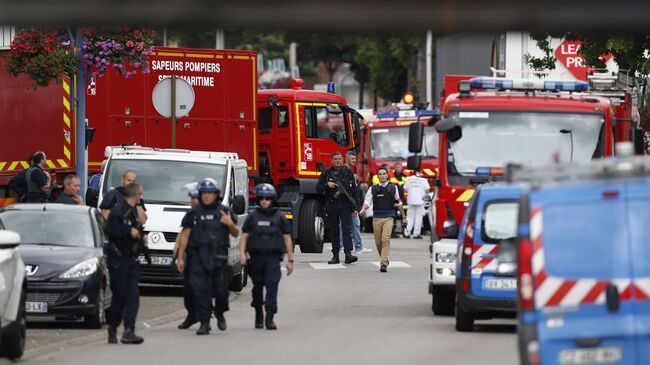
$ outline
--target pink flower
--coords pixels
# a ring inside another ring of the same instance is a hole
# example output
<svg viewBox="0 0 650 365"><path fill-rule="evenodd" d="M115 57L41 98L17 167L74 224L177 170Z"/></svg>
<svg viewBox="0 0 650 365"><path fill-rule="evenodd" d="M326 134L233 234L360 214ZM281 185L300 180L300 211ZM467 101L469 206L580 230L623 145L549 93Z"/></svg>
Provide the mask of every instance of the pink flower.
<svg viewBox="0 0 650 365"><path fill-rule="evenodd" d="M140 39L142 36L142 32L138 30L137 30L133 32L133 34L136 39Z"/></svg>
<svg viewBox="0 0 650 365"><path fill-rule="evenodd" d="M142 51L144 47L144 42L138 42L137 44L136 42L135 49L138 51Z"/></svg>
<svg viewBox="0 0 650 365"><path fill-rule="evenodd" d="M126 43L126 46L130 48L134 46L134 42L130 40L129 39Z"/></svg>

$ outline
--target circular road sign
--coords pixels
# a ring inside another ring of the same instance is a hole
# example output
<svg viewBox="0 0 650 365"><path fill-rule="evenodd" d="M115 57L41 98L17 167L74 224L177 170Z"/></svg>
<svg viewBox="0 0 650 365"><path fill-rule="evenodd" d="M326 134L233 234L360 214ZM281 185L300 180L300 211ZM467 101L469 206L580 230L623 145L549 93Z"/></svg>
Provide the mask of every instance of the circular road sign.
<svg viewBox="0 0 650 365"><path fill-rule="evenodd" d="M167 118L171 118L172 115L171 110L172 98L171 100L172 82L172 78L168 77L159 81L152 92L152 101L157 112ZM195 94L192 86L185 79L178 77L175 78L176 86L176 109L176 117L178 118L187 116L193 107L195 100Z"/></svg>

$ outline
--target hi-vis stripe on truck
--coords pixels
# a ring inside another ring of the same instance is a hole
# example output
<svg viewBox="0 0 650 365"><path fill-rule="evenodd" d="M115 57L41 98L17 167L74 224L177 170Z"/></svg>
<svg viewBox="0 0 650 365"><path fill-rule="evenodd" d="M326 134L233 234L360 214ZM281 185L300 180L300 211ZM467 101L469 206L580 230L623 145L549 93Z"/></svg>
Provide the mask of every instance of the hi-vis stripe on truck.
<svg viewBox="0 0 650 365"><path fill-rule="evenodd" d="M72 154L71 156L72 147L71 134L73 118L72 117L72 103L70 85L67 79L62 82L64 93L62 101L62 119L63 123L62 127L63 143L62 155L56 155L56 158L47 160L46 162L47 168L51 169L60 168L67 168L71 166ZM29 164L27 160L20 160L16 161L0 161L0 172L7 172L23 170L29 168ZM11 204L12 202L7 202L7 199L0 199L0 206ZM34 145L34 152L39 148Z"/></svg>
<svg viewBox="0 0 650 365"><path fill-rule="evenodd" d="M535 304L538 309L549 307L573 307L588 304L604 304L606 300L605 291L608 286L613 283L618 289L622 301L639 300L650 300L650 278L641 278L633 281L626 279L600 280L595 278L591 279L566 279L549 275L545 269L545 259L542 239L543 225L542 210L534 207L531 211L530 230L530 236L533 247L532 265L535 289Z"/></svg>

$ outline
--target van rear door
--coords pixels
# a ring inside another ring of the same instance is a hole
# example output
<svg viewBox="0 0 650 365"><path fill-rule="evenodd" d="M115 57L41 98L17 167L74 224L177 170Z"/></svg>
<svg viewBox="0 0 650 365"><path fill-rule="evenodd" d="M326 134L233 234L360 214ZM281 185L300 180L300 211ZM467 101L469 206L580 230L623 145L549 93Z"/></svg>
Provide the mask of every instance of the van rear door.
<svg viewBox="0 0 650 365"><path fill-rule="evenodd" d="M648 224L650 220L650 178L628 183L628 217L634 277L633 295L636 303L638 320L637 325L638 363L649 362L650 356L650 235Z"/></svg>
<svg viewBox="0 0 650 365"><path fill-rule="evenodd" d="M531 194L531 218L530 229L533 246L533 270L535 286L535 303L537 315L537 328L543 364L633 364L637 362L636 327L636 309L633 302L621 300L618 308L608 308L606 292L616 289L622 299L628 289L632 275L631 262L632 258L626 221L627 217L626 188L624 184L608 182L596 182L589 185L567 186L542 190Z"/></svg>

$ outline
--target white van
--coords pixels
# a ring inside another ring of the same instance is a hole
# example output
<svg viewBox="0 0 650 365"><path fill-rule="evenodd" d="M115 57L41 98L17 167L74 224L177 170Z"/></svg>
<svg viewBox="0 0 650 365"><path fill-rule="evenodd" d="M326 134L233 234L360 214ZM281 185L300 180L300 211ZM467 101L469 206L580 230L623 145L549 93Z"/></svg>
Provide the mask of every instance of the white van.
<svg viewBox="0 0 650 365"><path fill-rule="evenodd" d="M122 174L128 169L136 172L138 182L142 187L148 218L144 228L148 235L148 246L150 250L152 261L151 265L146 264L143 257L140 258L143 273L142 282L170 284L182 282L182 276L177 272L172 259L172 252L176 238L181 228L181 219L190 209L187 184L198 182L207 177L215 179L221 192L222 204L231 207L238 216L238 226L242 225L247 216L248 208L248 184L247 163L234 153L182 150L178 149L161 149L134 146L106 147L105 154L108 159L105 172L102 177L99 199L100 204L105 194L112 189L121 186ZM235 274L231 286L232 291L240 291L246 284L246 274L239 262L239 237L231 238L229 256L229 260Z"/></svg>

